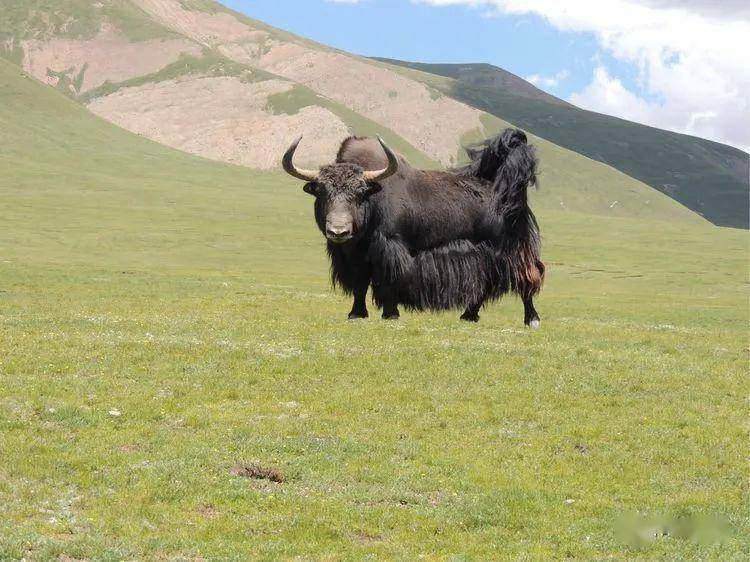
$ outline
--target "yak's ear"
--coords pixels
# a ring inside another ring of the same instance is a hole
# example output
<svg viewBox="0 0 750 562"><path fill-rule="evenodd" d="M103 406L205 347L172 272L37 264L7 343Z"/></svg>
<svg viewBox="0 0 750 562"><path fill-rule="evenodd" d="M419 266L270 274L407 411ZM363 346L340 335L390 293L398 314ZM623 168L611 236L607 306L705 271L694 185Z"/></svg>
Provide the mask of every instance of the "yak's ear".
<svg viewBox="0 0 750 562"><path fill-rule="evenodd" d="M311 195L316 196L317 196L318 192L318 187L316 183L312 182L309 182L304 185L303 190L305 192Z"/></svg>

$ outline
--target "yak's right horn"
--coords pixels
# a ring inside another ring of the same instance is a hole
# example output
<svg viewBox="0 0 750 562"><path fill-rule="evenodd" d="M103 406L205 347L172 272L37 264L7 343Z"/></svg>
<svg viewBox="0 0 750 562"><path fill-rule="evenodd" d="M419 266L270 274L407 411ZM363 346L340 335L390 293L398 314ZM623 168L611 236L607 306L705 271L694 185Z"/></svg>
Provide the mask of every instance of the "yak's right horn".
<svg viewBox="0 0 750 562"><path fill-rule="evenodd" d="M319 172L295 167L293 160L294 154L302 138L301 134L290 146L283 156L282 163L283 169L290 175L298 179L308 182L315 182L318 178Z"/></svg>

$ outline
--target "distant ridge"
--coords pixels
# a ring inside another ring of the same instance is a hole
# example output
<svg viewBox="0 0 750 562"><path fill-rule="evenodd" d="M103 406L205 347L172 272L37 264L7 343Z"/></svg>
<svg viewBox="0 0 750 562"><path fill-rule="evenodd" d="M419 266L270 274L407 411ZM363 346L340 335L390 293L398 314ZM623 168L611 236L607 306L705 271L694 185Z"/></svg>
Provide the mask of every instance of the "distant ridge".
<svg viewBox="0 0 750 562"><path fill-rule="evenodd" d="M469 85L478 87L497 88L519 96L565 106L574 107L570 104L542 90L526 80L508 71L490 64L484 63L461 64L439 63L432 64L418 63L407 63L394 59L373 57L374 60L397 65L405 65L439 75L451 78ZM426 70L427 66L431 70Z"/></svg>

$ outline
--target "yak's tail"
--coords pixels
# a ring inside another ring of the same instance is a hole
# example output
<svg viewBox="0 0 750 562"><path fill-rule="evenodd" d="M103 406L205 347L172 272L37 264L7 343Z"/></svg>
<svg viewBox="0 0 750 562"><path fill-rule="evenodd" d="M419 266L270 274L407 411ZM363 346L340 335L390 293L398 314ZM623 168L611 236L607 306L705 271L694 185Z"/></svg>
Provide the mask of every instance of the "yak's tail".
<svg viewBox="0 0 750 562"><path fill-rule="evenodd" d="M493 204L496 215L488 226L488 237L494 241L498 263L507 276L512 290L524 298L529 298L540 292L544 279L545 268L540 258L540 238L538 225L535 217L528 205L528 186L537 184L537 160L534 147L529 145L525 133L520 130L508 128L500 134L486 141L479 148L467 149L471 162L459 172L493 183Z"/></svg>

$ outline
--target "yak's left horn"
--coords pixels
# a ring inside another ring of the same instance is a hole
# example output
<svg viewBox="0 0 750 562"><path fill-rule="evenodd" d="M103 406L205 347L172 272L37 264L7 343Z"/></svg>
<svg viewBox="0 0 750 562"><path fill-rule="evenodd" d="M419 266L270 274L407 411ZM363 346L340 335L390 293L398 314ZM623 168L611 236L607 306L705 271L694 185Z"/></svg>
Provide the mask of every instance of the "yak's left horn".
<svg viewBox="0 0 750 562"><path fill-rule="evenodd" d="M308 182L315 182L318 178L319 172L295 167L293 160L294 154L302 138L301 134L290 146L284 155L282 161L283 169L290 175L298 179Z"/></svg>
<svg viewBox="0 0 750 562"><path fill-rule="evenodd" d="M385 143L379 135L378 140L386 155L388 160L388 166L382 170L368 171L364 171L364 179L367 181L373 182L382 180L396 173L398 169L398 158L393 152Z"/></svg>

